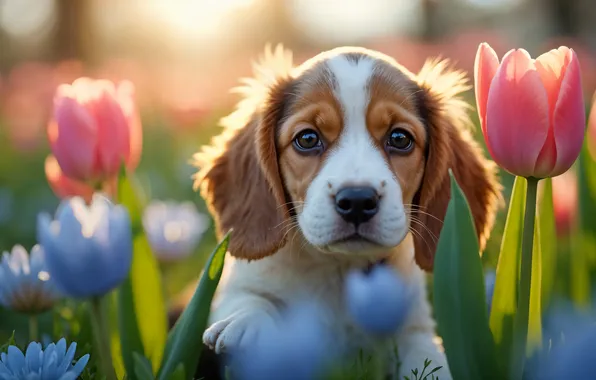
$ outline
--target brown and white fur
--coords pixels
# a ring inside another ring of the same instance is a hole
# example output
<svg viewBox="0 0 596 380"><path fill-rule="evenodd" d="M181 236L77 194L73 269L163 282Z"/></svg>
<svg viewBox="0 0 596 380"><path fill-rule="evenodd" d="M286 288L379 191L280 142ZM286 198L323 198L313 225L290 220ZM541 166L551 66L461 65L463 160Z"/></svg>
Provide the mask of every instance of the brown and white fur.
<svg viewBox="0 0 596 380"><path fill-rule="evenodd" d="M464 74L449 68L446 61L430 60L418 74L411 73L388 56L362 48L340 48L319 54L298 67L293 67L291 53L279 46L275 51L267 50L264 59L255 66L255 76L238 89L244 96L236 111L223 120L224 132L194 157L199 170L195 179L215 218L219 235L233 228L229 251L231 255L226 281L221 284L203 341L218 353L237 347L251 347L264 323L274 322L284 308L297 302L305 295L319 303L340 345L350 347L372 342L373 338L354 326L343 305L343 282L347 272L385 258L409 285L419 290L406 322L394 338L400 354L402 378L427 358L444 367L438 374L441 379L450 378L445 356L435 342L435 325L425 289L425 270L432 270L436 246L450 196L448 168L452 169L470 204L481 247L489 236L500 195L494 164L485 158L469 132L468 104L458 97L468 88ZM335 195L345 186L366 186L378 194L378 210L370 220L359 224L347 223L336 211ZM321 142L317 148L306 151L296 148L295 138L304 130L316 131ZM388 136L397 128L411 138L413 144L406 152L387 145Z"/></svg>

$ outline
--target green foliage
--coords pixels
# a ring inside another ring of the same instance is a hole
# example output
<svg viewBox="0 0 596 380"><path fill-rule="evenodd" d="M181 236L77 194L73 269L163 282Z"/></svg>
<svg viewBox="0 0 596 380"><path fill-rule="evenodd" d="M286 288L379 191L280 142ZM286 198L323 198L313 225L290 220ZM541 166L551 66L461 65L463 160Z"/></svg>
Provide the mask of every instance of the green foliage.
<svg viewBox="0 0 596 380"><path fill-rule="evenodd" d="M451 180L451 199L447 209L444 226L439 239L434 268L434 307L439 332L442 337L451 372L454 378L463 380L469 379L493 378L501 372L496 359L494 342L489 329L486 303L484 291L484 282L478 242L470 209L463 193L450 172Z"/></svg>
<svg viewBox="0 0 596 380"><path fill-rule="evenodd" d="M542 291L541 295L542 311L547 309L551 301L555 285L555 280L557 265L557 236L553 200L552 178L547 178L541 181L543 186L538 206L537 213L540 235L540 246L542 270L541 275L541 287Z"/></svg>
<svg viewBox="0 0 596 380"><path fill-rule="evenodd" d="M512 352L513 322L517 308L518 290L518 284L521 256L521 248L526 191L526 180L521 177L517 177L514 184L509 206L497 269L495 286L492 300L490 320L490 326L497 348L499 360L504 367L508 367L509 360Z"/></svg>
<svg viewBox="0 0 596 380"><path fill-rule="evenodd" d="M154 380L153 372L150 361L145 357L141 355L134 351L132 354L134 365L134 373L137 379L142 380ZM131 378L130 374L128 377Z"/></svg>
<svg viewBox="0 0 596 380"><path fill-rule="evenodd" d="M5 343L0 346L0 353L3 352L7 352L9 346L14 345L12 346L16 345L16 342L14 337L15 333L14 330L12 334L10 337Z"/></svg>
<svg viewBox="0 0 596 380"><path fill-rule="evenodd" d="M181 363L187 375L194 374L203 346L201 336L207 326L212 299L222 274L225 256L229 244L230 234L229 231L215 249L207 263L198 286L190 302L169 334L163 358L162 364L157 377L166 380L176 372Z"/></svg>
<svg viewBox="0 0 596 380"><path fill-rule="evenodd" d="M128 209L131 219L131 225L133 233L133 255L132 266L129 276L118 290L118 321L120 332L121 353L123 358L127 373L131 379L135 378L133 352L139 352L151 359L155 372L161 360L167 334L166 308L158 263L143 232L142 221L142 214L144 207L143 195L123 167L119 179L117 201Z"/></svg>
<svg viewBox="0 0 596 380"><path fill-rule="evenodd" d="M430 376L430 380L438 380L439 378L435 376L435 373L443 367L438 366L431 369L430 366L432 361L428 359L424 359L424 365L422 371L417 370L419 369L414 369L411 371L413 377L404 376L404 380L427 380ZM427 372L428 369L428 374Z"/></svg>

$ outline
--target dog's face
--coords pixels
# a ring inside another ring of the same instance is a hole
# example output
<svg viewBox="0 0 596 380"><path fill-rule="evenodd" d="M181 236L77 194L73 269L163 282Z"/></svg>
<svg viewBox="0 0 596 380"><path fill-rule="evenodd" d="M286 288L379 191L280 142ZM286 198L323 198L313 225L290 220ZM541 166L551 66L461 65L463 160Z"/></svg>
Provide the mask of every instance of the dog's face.
<svg viewBox="0 0 596 380"><path fill-rule="evenodd" d="M491 164L482 155L461 124L466 122L463 104L455 97L463 88L461 75L436 66L427 67L426 77L418 78L385 56L363 49L337 49L314 58L266 87L265 96L258 102L248 121L231 123L222 139L214 143L218 148L213 156L203 153L197 156L202 169L197 178L204 183L203 192L216 218L220 232L234 228L230 251L235 256L256 259L275 253L295 233L301 234L307 242L322 252L374 256L398 245L411 230L414 236L418 263L430 270L449 196L448 168L452 168L470 203L481 242L486 238L491 226L499 190ZM434 89L429 86L442 80L444 88Z"/></svg>
<svg viewBox="0 0 596 380"><path fill-rule="evenodd" d="M295 79L292 92L297 95L287 109L288 114L280 125L277 140L281 176L296 212L299 227L306 240L323 251L366 255L398 245L409 231L412 200L421 183L424 171L427 135L419 106L419 86L397 69L383 61L364 54L340 54L318 62Z"/></svg>

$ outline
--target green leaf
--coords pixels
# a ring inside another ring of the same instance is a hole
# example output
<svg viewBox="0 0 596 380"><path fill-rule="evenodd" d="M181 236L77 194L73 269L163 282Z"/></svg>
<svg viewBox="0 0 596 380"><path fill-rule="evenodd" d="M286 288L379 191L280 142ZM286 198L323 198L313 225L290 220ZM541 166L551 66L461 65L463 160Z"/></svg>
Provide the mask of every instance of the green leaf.
<svg viewBox="0 0 596 380"><path fill-rule="evenodd" d="M190 302L183 312L169 335L161 368L158 374L158 380L168 380L179 364L183 364L187 374L194 374L203 346L201 337L207 326L212 299L219 282L223 270L225 255L227 251L230 237L229 231L216 247L207 263L196 290Z"/></svg>
<svg viewBox="0 0 596 380"><path fill-rule="evenodd" d="M142 214L144 207L142 192L135 187L135 182L122 170L119 180L118 189L118 201L128 209L130 214L133 233L133 257L131 269L129 276L118 290L118 320L121 333L122 354L129 379L134 377L134 360L132 356L132 352L139 352L151 360L154 372L158 370L167 337L167 315L161 279L161 275L157 261L144 234L142 224Z"/></svg>
<svg viewBox="0 0 596 380"><path fill-rule="evenodd" d="M439 332L442 337L449 365L453 378L460 380L490 378L502 378L495 356L495 346L489 329L481 259L479 253L479 245L470 209L465 197L450 171L451 181L451 197L438 244L434 268L434 307Z"/></svg>
<svg viewBox="0 0 596 380"><path fill-rule="evenodd" d="M579 216L580 230L588 233L592 235L596 235L596 162L589 152L587 139L585 142L578 161L578 180L579 202L580 206L578 212Z"/></svg>
<svg viewBox="0 0 596 380"><path fill-rule="evenodd" d="M511 195L496 273L496 279L491 308L490 327L496 344L500 362L504 366L508 367L512 350L513 340L513 322L517 307L519 274L521 262L521 248L525 206L527 183L526 179L522 177L516 177Z"/></svg>
<svg viewBox="0 0 596 380"><path fill-rule="evenodd" d="M14 345L16 345L15 338L15 331L13 330L11 335L7 342L0 346L0 352L5 352L7 351L9 346Z"/></svg>
<svg viewBox="0 0 596 380"><path fill-rule="evenodd" d="M134 372L137 379L142 380L153 380L154 378L152 369L150 361L145 357L141 355L136 352L133 352L132 355L134 363Z"/></svg>
<svg viewBox="0 0 596 380"><path fill-rule="evenodd" d="M542 242L540 226L540 219L538 219L535 224L533 239L532 262L531 284L527 340L526 345L526 356L530 356L541 348L542 342L542 286L542 265L541 242Z"/></svg>
<svg viewBox="0 0 596 380"><path fill-rule="evenodd" d="M569 258L570 269L569 282L569 290L572 301L579 307L584 309L589 307L592 299L591 290L592 279L591 274L595 266L594 259L594 250L596 238L596 162L594 157L590 153L588 146L588 141L586 140L582 149L578 162L578 217L579 231L570 239L571 251Z"/></svg>
<svg viewBox="0 0 596 380"><path fill-rule="evenodd" d="M107 311L110 334L110 348L112 359L112 361L117 378L124 378L126 371L122 353L121 338L118 322L118 302L117 289L109 294L102 298L102 302ZM89 325L90 333L92 333L90 318L86 318Z"/></svg>
<svg viewBox="0 0 596 380"><path fill-rule="evenodd" d="M542 310L546 310L549 305L555 285L555 276L557 264L557 239L553 201L552 178L547 178L542 180L542 190L537 211L537 224L539 225L541 262L542 268L541 280L542 298Z"/></svg>
<svg viewBox="0 0 596 380"><path fill-rule="evenodd" d="M170 380L185 380L186 378L184 365L181 362L176 368L176 369L172 374L170 378Z"/></svg>
<svg viewBox="0 0 596 380"><path fill-rule="evenodd" d="M594 236L585 230L581 230L570 239L570 254L568 255L569 263L569 295L575 306L588 312L591 302L591 273L593 265L590 263L589 252L596 252L596 246Z"/></svg>

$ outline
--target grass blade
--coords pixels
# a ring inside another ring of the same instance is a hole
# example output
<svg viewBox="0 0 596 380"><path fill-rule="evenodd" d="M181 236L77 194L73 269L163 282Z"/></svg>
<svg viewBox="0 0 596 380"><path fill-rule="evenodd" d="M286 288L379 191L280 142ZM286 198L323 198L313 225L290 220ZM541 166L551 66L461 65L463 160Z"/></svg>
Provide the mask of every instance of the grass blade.
<svg viewBox="0 0 596 380"><path fill-rule="evenodd" d="M207 326L213 296L220 280L224 265L224 260L228 247L230 236L229 231L215 249L207 263L201 279L191 300L169 335L161 368L158 375L158 379L163 380L169 379L175 372L180 364L183 364L187 377L194 374L203 346L201 337Z"/></svg>
<svg viewBox="0 0 596 380"><path fill-rule="evenodd" d="M513 344L513 322L517 308L519 273L520 269L522 237L527 181L522 177L516 177L511 195L503 237L497 267L495 285L491 307L491 313L489 323L496 345L501 365L508 368Z"/></svg>

